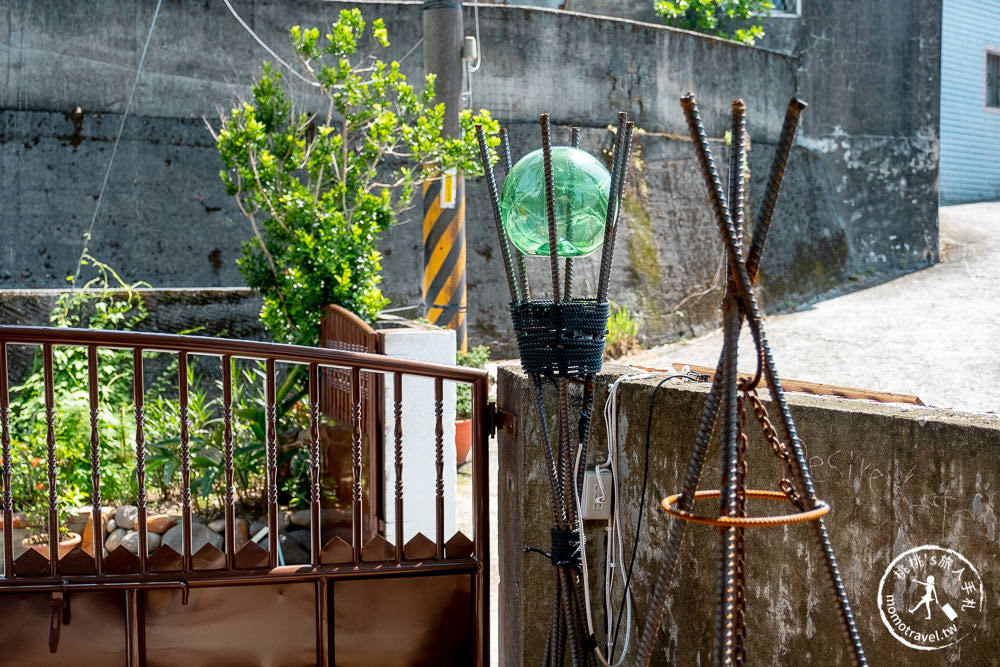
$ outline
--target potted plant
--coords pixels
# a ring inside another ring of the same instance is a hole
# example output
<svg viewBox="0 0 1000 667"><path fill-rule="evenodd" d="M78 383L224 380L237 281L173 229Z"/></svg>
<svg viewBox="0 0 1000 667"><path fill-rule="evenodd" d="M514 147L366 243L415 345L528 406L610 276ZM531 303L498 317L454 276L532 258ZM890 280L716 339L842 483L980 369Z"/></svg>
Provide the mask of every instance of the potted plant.
<svg viewBox="0 0 1000 667"><path fill-rule="evenodd" d="M472 434L472 386L461 382L456 389L456 407L455 440L457 465L461 465L466 462L471 448ZM471 348L466 352L459 351L456 355L456 363L461 366L482 369L490 359L490 350L488 346L482 345Z"/></svg>

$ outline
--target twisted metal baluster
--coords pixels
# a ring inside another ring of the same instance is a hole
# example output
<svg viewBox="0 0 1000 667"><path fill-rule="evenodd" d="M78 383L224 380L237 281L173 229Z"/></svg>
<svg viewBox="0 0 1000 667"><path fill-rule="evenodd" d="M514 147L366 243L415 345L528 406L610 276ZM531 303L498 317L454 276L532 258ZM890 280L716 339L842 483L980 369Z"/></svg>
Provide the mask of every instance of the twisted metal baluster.
<svg viewBox="0 0 1000 667"><path fill-rule="evenodd" d="M314 568L321 564L322 540L321 497L320 476L321 469L320 458L320 445L319 432L321 416L319 402L319 365L314 362L308 366L308 387L310 416L309 421L310 508L311 522L310 526L311 562Z"/></svg>
<svg viewBox="0 0 1000 667"><path fill-rule="evenodd" d="M361 560L363 532L362 527L362 505L363 501L362 474L362 445L361 406L362 398L360 372L359 367L351 367L352 432L352 503L353 517L352 521L353 537L353 561L356 566Z"/></svg>
<svg viewBox="0 0 1000 667"><path fill-rule="evenodd" d="M233 423L232 394L232 380L233 360L230 355L222 355L222 367L223 385L222 390L223 412L223 448L224 480L225 544L226 568L233 569L234 565L236 548L235 543L235 510L234 487L234 446Z"/></svg>
<svg viewBox="0 0 1000 667"><path fill-rule="evenodd" d="M6 342L0 340L0 454L2 458L3 496L4 570L4 578L9 579L14 576L13 567L13 519L12 474L10 456L10 419L8 377L7 346Z"/></svg>
<svg viewBox="0 0 1000 667"><path fill-rule="evenodd" d="M144 373L142 352L141 348L134 348L133 353L133 390L134 414L136 427L135 436L136 471L137 481L137 516L142 525L146 525L147 507L146 473L145 432L144 392ZM148 540L148 535L140 535L140 552L145 554L148 550L148 543L143 542L144 538ZM145 572L149 561L144 562L140 557L140 571ZM97 552L103 553L95 538L95 557Z"/></svg>
<svg viewBox="0 0 1000 667"><path fill-rule="evenodd" d="M402 562L404 554L404 496L403 473L403 437L402 414L402 374L396 371L393 375L393 399L394 433L395 492L395 528L396 558L397 564Z"/></svg>
<svg viewBox="0 0 1000 667"><path fill-rule="evenodd" d="M45 418L46 426L47 463L48 500L49 565L50 575L54 577L58 575L58 547L60 532L57 504L56 446L54 416L54 389L52 347L51 343L44 343L43 349Z"/></svg>
<svg viewBox="0 0 1000 667"><path fill-rule="evenodd" d="M92 496L92 535L94 550L95 571L98 576L103 575L103 539L102 541L103 517L101 511L100 464L101 462L100 449L98 379L98 350L96 345L88 345L88 385L90 421L90 453Z"/></svg>
<svg viewBox="0 0 1000 667"><path fill-rule="evenodd" d="M265 445L267 472L267 498L268 520L269 554L269 567L273 568L278 566L279 537L278 531L277 472L276 400L275 360L268 358L265 363L265 404L266 440Z"/></svg>
<svg viewBox="0 0 1000 667"><path fill-rule="evenodd" d="M443 423L443 379L437 376L434 380L435 447L435 465L436 477L435 481L436 519L436 557L439 561L444 558L444 485L443 478L444 460L443 437L444 432Z"/></svg>
<svg viewBox="0 0 1000 667"><path fill-rule="evenodd" d="M182 523L183 545L183 568L186 573L192 569L192 508L190 452L189 432L188 377L188 353L182 350L178 354L178 371L179 405L181 460L182 486Z"/></svg>

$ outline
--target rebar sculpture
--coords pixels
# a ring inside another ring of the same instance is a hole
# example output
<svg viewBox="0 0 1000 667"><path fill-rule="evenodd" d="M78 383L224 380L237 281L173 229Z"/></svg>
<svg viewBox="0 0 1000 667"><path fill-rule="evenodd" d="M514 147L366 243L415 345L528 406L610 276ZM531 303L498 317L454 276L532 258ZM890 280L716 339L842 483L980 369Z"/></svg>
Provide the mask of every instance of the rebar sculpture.
<svg viewBox="0 0 1000 667"><path fill-rule="evenodd" d="M623 112L618 117L603 233L603 245L596 298L583 298L573 295L573 256L587 253L595 228L585 223L581 238L574 238L572 193L563 188L559 200L562 227L557 225L556 200L549 116L541 115L542 150L547 238L537 239L529 251L550 256L552 299L532 299L527 279L523 254L506 229L501 213L501 200L483 128L476 126L481 158L486 177L511 299L511 311L523 369L528 373L539 415L553 523L550 552L545 554L554 566L554 588L544 662L544 666L563 666L567 651L572 667L588 667L595 664L592 639L588 634L583 605L583 585L579 572L578 496L582 493L583 467L574 468L575 460L586 461L594 398L595 377L602 365L608 312L607 293L634 125ZM558 389L558 415L554 448L544 408L543 380L551 379ZM572 381L583 385L583 405L574 437L570 427L569 385ZM514 180L507 132L502 130L500 150L508 181ZM579 128L573 128L572 148L579 146ZM560 255L565 255L564 278L560 281ZM593 187L591 193L604 198L604 188ZM539 157L533 154L525 157L522 162ZM567 157L580 161L581 155Z"/></svg>
<svg viewBox="0 0 1000 667"><path fill-rule="evenodd" d="M812 521L817 540L839 608L840 621L856 666L868 665L822 516L830 510L816 495L804 450L796 431L765 334L752 285L758 273L763 249L801 112L806 104L794 98L789 102L779 142L747 258L743 256L744 186L746 107L741 99L732 103L732 141L729 178L729 209L693 94L687 94L681 102L727 255L728 280L723 305L724 340L722 354L702 414L681 492L663 500L663 508L674 517L640 642L636 664L648 666L663 616L686 524L692 521L719 527L720 555L716 592L718 596L714 651L716 665L743 665L746 658L744 528ZM776 491L748 490L745 423L747 403L752 409L774 454L783 462L785 471ZM722 477L720 490L697 491L708 447L722 402ZM737 370L737 344L744 319L752 332L757 362L756 374L749 382L740 380ZM798 511L782 516L748 517L746 498L761 498L790 501ZM777 409L778 429L772 425L755 390L763 378ZM719 517L696 515L692 510L695 499L720 497Z"/></svg>

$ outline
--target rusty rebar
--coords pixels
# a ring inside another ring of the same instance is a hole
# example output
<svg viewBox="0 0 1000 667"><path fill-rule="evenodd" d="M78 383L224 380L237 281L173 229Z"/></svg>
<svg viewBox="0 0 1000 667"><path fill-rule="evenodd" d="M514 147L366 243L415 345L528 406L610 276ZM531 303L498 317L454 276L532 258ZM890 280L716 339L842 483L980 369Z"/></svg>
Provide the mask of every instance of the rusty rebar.
<svg viewBox="0 0 1000 667"><path fill-rule="evenodd" d="M565 277L564 294L567 301L572 299L573 284L574 260L571 256L565 259L565 266L564 273ZM579 148L581 132L581 127L575 126L571 128L571 147L577 149Z"/></svg>
<svg viewBox="0 0 1000 667"><path fill-rule="evenodd" d="M551 147L550 122L548 114L541 114L540 118L542 139L543 160L546 206L548 225L550 267L552 282L552 299L554 303L560 303L560 287L558 257L558 242L554 203L554 186L551 159Z"/></svg>
<svg viewBox="0 0 1000 667"><path fill-rule="evenodd" d="M764 250L768 231L775 209L784 175L802 112L808 105L799 98L792 98L787 106L780 136L772 162L770 174L762 200L760 211L755 224L747 257L748 274L754 279Z"/></svg>
<svg viewBox="0 0 1000 667"><path fill-rule="evenodd" d="M618 196L618 175L622 168L622 162L628 162L623 158L627 118L626 112L619 112L618 117L618 123L613 144L611 176L608 195L608 207L606 215L605 228L598 282L597 302L601 303L606 300L607 287L609 283L615 234L615 227L618 216L617 206Z"/></svg>
<svg viewBox="0 0 1000 667"><path fill-rule="evenodd" d="M530 286L527 279L526 267L523 253L517 247L512 245L512 251L516 269L516 273L521 291L521 297L525 300L530 299ZM512 167L512 160L509 139L508 128L500 128L500 153L505 169L505 177L510 174Z"/></svg>
<svg viewBox="0 0 1000 667"><path fill-rule="evenodd" d="M487 143L485 131L481 124L477 124L475 128L479 147L480 156L487 182L491 206L498 237L498 243L500 248L511 301L516 302L520 301L520 287L515 276L510 253L507 234L502 221L500 209L500 197Z"/></svg>

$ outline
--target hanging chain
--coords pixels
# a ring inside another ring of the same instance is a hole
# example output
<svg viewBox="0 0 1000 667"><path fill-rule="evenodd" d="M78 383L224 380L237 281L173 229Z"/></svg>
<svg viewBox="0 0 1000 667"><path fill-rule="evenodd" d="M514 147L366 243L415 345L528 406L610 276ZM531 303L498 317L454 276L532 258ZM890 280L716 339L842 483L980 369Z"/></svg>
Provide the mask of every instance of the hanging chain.
<svg viewBox="0 0 1000 667"><path fill-rule="evenodd" d="M784 464L785 474L779 482L779 486L792 504L802 511L807 511L801 496L794 486L790 478L793 473L793 465L790 450L787 444L781 441L756 390L752 389L748 391L744 385L744 394L750 402L754 415L759 423L766 439L772 451Z"/></svg>
<svg viewBox="0 0 1000 667"><path fill-rule="evenodd" d="M736 644L734 655L734 666L739 667L744 666L746 655L746 595L745 538L744 529L737 529L737 553L735 578L736 610L735 634ZM746 481L748 477L748 437L746 429L747 411L745 393L737 399L738 426L737 473L737 517L747 517L746 496Z"/></svg>

